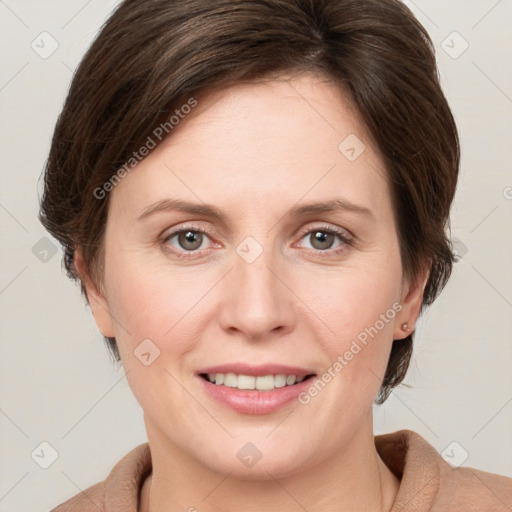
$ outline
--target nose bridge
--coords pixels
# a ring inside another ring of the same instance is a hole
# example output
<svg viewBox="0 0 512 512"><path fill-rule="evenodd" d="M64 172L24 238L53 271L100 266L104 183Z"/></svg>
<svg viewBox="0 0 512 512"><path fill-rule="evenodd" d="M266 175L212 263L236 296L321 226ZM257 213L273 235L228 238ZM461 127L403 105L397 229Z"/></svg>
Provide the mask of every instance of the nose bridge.
<svg viewBox="0 0 512 512"><path fill-rule="evenodd" d="M282 281L283 277L279 275L279 256L271 245L273 237L265 237L266 245L249 235L237 246L233 256L233 268L225 285L229 288L224 295L223 310L221 316L224 328L242 331L247 337L254 338L262 337L277 329L289 329L294 320L293 309L290 292Z"/></svg>

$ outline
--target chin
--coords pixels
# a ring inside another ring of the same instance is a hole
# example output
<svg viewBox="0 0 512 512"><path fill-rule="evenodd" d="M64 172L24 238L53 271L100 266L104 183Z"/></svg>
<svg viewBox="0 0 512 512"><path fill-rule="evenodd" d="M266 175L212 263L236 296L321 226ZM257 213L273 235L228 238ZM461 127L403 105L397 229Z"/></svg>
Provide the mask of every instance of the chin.
<svg viewBox="0 0 512 512"><path fill-rule="evenodd" d="M247 455L239 457L235 452L233 457L225 457L221 460L217 460L215 466L208 464L212 470L224 474L230 474L230 478L248 481L266 481L285 478L302 470L302 462L300 459L305 455L297 451L293 452L284 452L276 448L270 453L262 452L260 456L250 461ZM204 465L212 461L203 461Z"/></svg>
<svg viewBox="0 0 512 512"><path fill-rule="evenodd" d="M313 464L313 458L319 453L309 439L297 439L296 432L286 437L286 431L281 432L279 436L272 438L275 432L269 435L270 430L266 428L264 430L247 432L238 435L234 438L218 444L212 444L212 439L204 441L209 444L209 448L207 458L204 452L196 454L198 462L216 472L223 474L229 474L233 478L244 480L256 480L267 481L276 478L283 478L301 471L307 466Z"/></svg>

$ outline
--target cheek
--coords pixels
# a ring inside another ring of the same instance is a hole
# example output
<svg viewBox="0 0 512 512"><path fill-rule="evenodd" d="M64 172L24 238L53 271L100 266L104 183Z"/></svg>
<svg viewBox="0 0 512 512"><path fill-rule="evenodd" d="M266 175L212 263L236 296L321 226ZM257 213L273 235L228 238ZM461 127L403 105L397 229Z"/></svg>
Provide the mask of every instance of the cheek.
<svg viewBox="0 0 512 512"><path fill-rule="evenodd" d="M180 274L160 271L142 263L137 257L122 259L118 257L111 260L108 287L109 291L109 307L112 315L116 320L116 340L129 385L134 395L145 411L156 417L161 415L169 425L176 425L177 418L172 412L182 410L187 404L182 402L184 394L178 382L183 382L187 370L183 363L187 355L196 345L198 337L192 330L188 320L190 311L205 292L197 289Z"/></svg>
<svg viewBox="0 0 512 512"><path fill-rule="evenodd" d="M382 265L378 260L372 265L356 268L343 268L321 275L316 275L313 281L316 285L312 286L301 285L300 280L295 283L295 289L318 317L328 327L329 339L334 349L342 349L345 343L363 333L360 338L364 338L364 333L377 323L377 329L387 335L393 328L393 321L398 304L401 279L401 266L396 264ZM302 283L307 282L305 273L302 277ZM385 315L383 322L381 315Z"/></svg>
<svg viewBox="0 0 512 512"><path fill-rule="evenodd" d="M333 390L337 388L336 396L354 396L355 389L362 402L371 402L379 387L386 368L392 343L396 315L401 308L399 301L401 278L401 265L395 260L381 259L375 260L373 265L332 273L322 281L317 281L316 293L309 292L308 303L315 304L315 311L321 319L329 328L325 336L321 338L322 350L327 356L325 371L325 381L333 382ZM328 294L319 291L329 290Z"/></svg>
<svg viewBox="0 0 512 512"><path fill-rule="evenodd" d="M160 268L150 265L137 255L127 253L127 257L113 255L105 265L108 277L107 288L109 292L109 308L116 324L116 337L121 353L134 350L144 339L150 339L160 348L163 354L170 352L175 354L188 350L187 342L194 337L185 335L188 315L192 309L200 307L200 299L206 292L208 280L190 279L186 272Z"/></svg>

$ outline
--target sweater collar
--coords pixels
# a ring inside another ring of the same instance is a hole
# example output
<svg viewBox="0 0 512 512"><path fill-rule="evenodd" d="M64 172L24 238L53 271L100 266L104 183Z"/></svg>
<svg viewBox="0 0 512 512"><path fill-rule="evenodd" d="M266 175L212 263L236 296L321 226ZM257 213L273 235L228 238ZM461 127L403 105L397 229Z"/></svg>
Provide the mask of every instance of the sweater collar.
<svg viewBox="0 0 512 512"><path fill-rule="evenodd" d="M431 506L438 489L440 481L440 462L445 462L435 449L417 433L409 430L401 430L393 433L375 436L375 442L376 448L381 458L391 471L401 480L400 487L390 512L399 512L409 510L420 512L431 510Z"/></svg>
<svg viewBox="0 0 512 512"><path fill-rule="evenodd" d="M418 512L428 511L439 486L440 463L442 459L435 449L419 435L409 430L402 430L392 433L375 436L375 445L380 457L388 467L401 481L398 493L390 512L400 512L408 510L414 510ZM105 481L105 512L137 512L140 496L140 490L145 479L152 472L152 462L149 444L147 442L136 447L117 463Z"/></svg>

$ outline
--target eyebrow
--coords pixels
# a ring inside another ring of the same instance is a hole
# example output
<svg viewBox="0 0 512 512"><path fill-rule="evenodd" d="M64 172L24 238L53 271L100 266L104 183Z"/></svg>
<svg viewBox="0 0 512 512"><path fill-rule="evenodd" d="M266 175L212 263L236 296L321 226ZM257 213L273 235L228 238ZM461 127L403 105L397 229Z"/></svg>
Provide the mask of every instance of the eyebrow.
<svg viewBox="0 0 512 512"><path fill-rule="evenodd" d="M227 219L225 214L219 209L213 205L194 203L178 199L164 199L148 206L142 212L137 220L140 221L158 212L172 210L198 215L214 219L224 224L227 224ZM365 215L375 220L375 215L369 208L355 204L345 199L338 199L340 198L321 202L313 202L299 205L290 209L285 216L294 217L300 217L322 213L335 212L351 212Z"/></svg>

